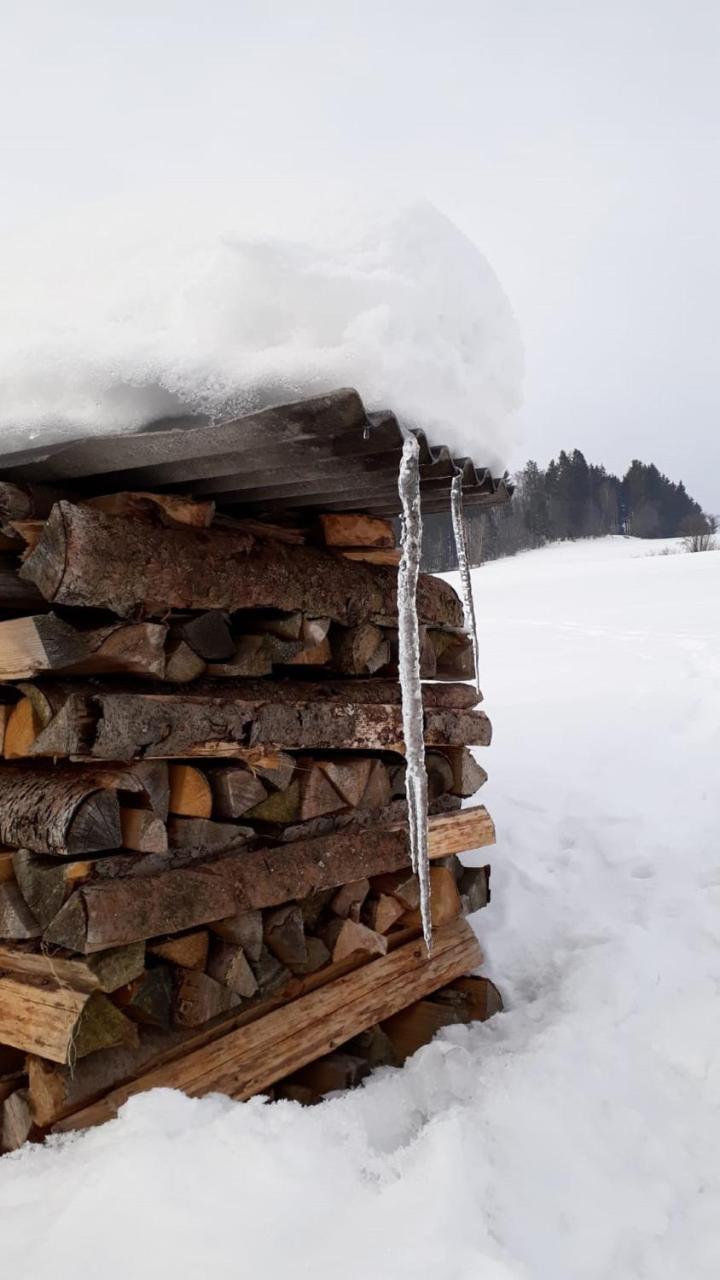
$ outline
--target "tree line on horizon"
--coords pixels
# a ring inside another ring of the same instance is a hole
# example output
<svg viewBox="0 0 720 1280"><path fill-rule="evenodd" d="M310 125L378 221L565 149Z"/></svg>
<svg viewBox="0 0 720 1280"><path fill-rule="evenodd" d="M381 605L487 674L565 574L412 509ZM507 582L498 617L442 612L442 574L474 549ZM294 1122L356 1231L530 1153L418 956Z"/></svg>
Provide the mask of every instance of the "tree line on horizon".
<svg viewBox="0 0 720 1280"><path fill-rule="evenodd" d="M588 463L579 449L563 451L543 469L532 460L510 478L515 487L512 501L496 508L467 508L466 517L469 557L472 565L537 548L551 542L616 535L652 538L710 534L715 523L688 493L682 482L673 482L654 465L633 460L622 478L595 464ZM423 566L430 571L446 571L456 567L456 556L450 520L444 515L429 516L424 519Z"/></svg>

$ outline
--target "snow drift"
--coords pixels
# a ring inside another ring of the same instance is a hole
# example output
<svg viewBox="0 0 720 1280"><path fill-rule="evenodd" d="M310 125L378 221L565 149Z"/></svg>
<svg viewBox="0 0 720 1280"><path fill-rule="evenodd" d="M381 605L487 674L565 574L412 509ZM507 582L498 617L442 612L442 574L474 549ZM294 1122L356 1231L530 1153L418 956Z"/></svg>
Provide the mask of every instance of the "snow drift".
<svg viewBox="0 0 720 1280"><path fill-rule="evenodd" d="M293 1103L234 1103L216 1096L195 1101L165 1090L132 1099L116 1121L96 1130L0 1159L0 1233L4 1274L16 1280L64 1280L101 1274L105 1280L308 1276L360 1280L716 1280L720 1267L720 1056L717 1027L720 797L716 781L720 738L720 555L648 555L646 543L621 538L549 547L476 570L483 686L495 727L487 801L497 825L492 904L474 919L508 1009L487 1023L450 1028L400 1070L381 1070L359 1090L305 1111Z"/></svg>
<svg viewBox="0 0 720 1280"><path fill-rule="evenodd" d="M291 191L248 209L247 191L223 201L216 193L211 209L168 203L121 209L102 206L70 221L32 228L24 237L7 238L0 253L0 429L4 446L137 427L157 417L192 410L223 417L348 384L357 387L369 408L391 407L407 424L426 428L435 438L499 471L508 461L513 439L513 412L519 404L522 360L518 335L510 306L485 259L452 223L429 204L383 210L357 204L336 204L320 211Z"/></svg>

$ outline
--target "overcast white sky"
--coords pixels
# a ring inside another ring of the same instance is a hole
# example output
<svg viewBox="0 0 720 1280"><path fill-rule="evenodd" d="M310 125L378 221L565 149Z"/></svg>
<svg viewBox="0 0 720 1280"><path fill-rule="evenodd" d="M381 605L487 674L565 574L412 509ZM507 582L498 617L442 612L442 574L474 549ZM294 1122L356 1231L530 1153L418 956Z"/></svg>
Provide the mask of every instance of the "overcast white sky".
<svg viewBox="0 0 720 1280"><path fill-rule="evenodd" d="M458 222L488 256L511 299L524 334L527 363L523 445L515 462L577 445L592 459L622 470L634 455L655 461L714 511L720 510L720 354L718 343L720 183L720 6L716 0L430 0L295 0L142 1L0 0L0 229L95 199L173 184L177 192L226 183L231 176L266 182L280 176L324 184L330 175L430 199Z"/></svg>

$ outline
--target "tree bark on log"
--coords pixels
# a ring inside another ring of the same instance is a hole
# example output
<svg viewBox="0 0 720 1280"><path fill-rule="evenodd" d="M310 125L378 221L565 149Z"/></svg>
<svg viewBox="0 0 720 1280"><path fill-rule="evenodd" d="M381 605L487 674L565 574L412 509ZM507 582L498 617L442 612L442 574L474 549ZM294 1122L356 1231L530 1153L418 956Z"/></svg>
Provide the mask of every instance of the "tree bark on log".
<svg viewBox="0 0 720 1280"><path fill-rule="evenodd" d="M156 527L143 521L107 515L61 501L52 510L38 544L19 571L23 580L34 583L48 601L69 605L104 608L124 617L141 607L148 616L172 609L220 609L228 611L267 607L312 612L352 626L374 614L397 614L397 573L393 568L353 562L316 548L279 543L234 530ZM453 588L438 578L422 575L418 590L418 610L421 621L452 626L462 626L462 605Z"/></svg>
<svg viewBox="0 0 720 1280"><path fill-rule="evenodd" d="M254 747L305 750L349 749L394 750L403 742L402 717L398 704L308 701L254 703L227 697L99 693L89 698L71 694L59 712L28 748L28 756L77 757L131 761L138 758L232 757ZM428 706L425 711L425 739L428 746L488 745L491 735L490 723L483 711L447 710ZM88 731L88 715L97 715L93 729Z"/></svg>
<svg viewBox="0 0 720 1280"><path fill-rule="evenodd" d="M131 674L150 679L162 679L165 674L164 646L167 630L164 625L148 623L121 623L85 631L79 630L54 614L54 612L0 622L0 680L25 680L45 672L55 672L67 674Z"/></svg>
<svg viewBox="0 0 720 1280"><path fill-rule="evenodd" d="M0 844L63 856L117 848L121 842L120 810L117 795L113 790L103 789L93 777L82 772L58 769L37 771L24 768L0 767Z"/></svg>

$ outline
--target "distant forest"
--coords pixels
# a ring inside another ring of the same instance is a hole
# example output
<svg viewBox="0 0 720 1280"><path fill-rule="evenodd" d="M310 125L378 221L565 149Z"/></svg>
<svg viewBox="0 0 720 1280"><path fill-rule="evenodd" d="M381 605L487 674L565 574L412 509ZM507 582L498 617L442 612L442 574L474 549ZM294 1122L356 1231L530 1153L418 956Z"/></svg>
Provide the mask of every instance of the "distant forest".
<svg viewBox="0 0 720 1280"><path fill-rule="evenodd" d="M578 449L568 453L564 451L543 470L533 460L511 478L516 487L512 501L494 509L468 508L466 514L470 559L473 565L543 546L549 542L622 534L645 538L667 537L700 533L710 529L714 523L688 494L682 482L674 484L653 465L634 460L622 478L588 462ZM428 515L424 520L423 560L426 570L445 571L457 566L450 519L444 515Z"/></svg>

